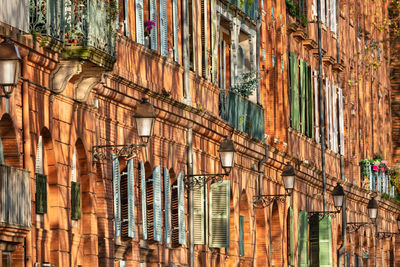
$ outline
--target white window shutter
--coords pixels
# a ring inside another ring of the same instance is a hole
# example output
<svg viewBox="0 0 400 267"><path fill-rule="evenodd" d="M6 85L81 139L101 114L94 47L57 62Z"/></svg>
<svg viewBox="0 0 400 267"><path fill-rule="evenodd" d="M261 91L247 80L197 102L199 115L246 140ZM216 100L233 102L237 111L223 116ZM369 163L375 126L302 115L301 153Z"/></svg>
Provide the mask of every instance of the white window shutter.
<svg viewBox="0 0 400 267"><path fill-rule="evenodd" d="M162 241L162 209L161 188L161 170L160 166L156 166L153 171L153 217L153 226L154 240L160 242Z"/></svg>
<svg viewBox="0 0 400 267"><path fill-rule="evenodd" d="M125 261L119 261L119 267L126 267L126 265Z"/></svg>
<svg viewBox="0 0 400 267"><path fill-rule="evenodd" d="M320 142L319 123L319 105L318 100L319 102L318 94L319 96L318 77L318 72L316 71L314 71L313 79L314 89L314 100L315 98L314 105L314 114L315 124L314 122L315 128L315 139L316 143L318 143Z"/></svg>
<svg viewBox="0 0 400 267"><path fill-rule="evenodd" d="M217 22L216 1L217 0L212 0L210 1L211 7L211 15L210 13L211 21L211 45L212 45L211 49L212 57L212 81L213 83L217 83L218 67L218 39L217 26L218 28Z"/></svg>
<svg viewBox="0 0 400 267"><path fill-rule="evenodd" d="M312 18L315 19L313 18L317 17L317 0L313 0L312 5Z"/></svg>
<svg viewBox="0 0 400 267"><path fill-rule="evenodd" d="M333 82L332 84L329 80L329 115L330 133L330 149L333 150L334 150L334 133L333 116Z"/></svg>
<svg viewBox="0 0 400 267"><path fill-rule="evenodd" d="M332 84L332 105L333 109L332 110L333 127L333 149L335 153L338 153L338 133L339 135L338 127L338 123L337 104L337 86L334 84Z"/></svg>
<svg viewBox="0 0 400 267"><path fill-rule="evenodd" d="M142 206L141 204L142 210L142 222L143 236L143 240L147 240L148 236L147 231L147 205L146 186L146 180L144 164L143 162L140 162L141 190L141 198Z"/></svg>
<svg viewBox="0 0 400 267"><path fill-rule="evenodd" d="M44 174L43 165L43 145L42 136L39 136L37 147L36 157L35 168L35 173L42 174Z"/></svg>
<svg viewBox="0 0 400 267"><path fill-rule="evenodd" d="M129 36L129 18L128 11L129 9L128 0L124 0L124 32L125 36Z"/></svg>
<svg viewBox="0 0 400 267"><path fill-rule="evenodd" d="M143 7L143 0L135 0L136 2L136 42L140 44L144 45L144 26Z"/></svg>
<svg viewBox="0 0 400 267"><path fill-rule="evenodd" d="M194 230L194 244L205 244L205 193L204 195L206 186L199 186L194 188L192 192L193 196L193 210ZM204 179L204 177L200 177L196 179Z"/></svg>
<svg viewBox="0 0 400 267"><path fill-rule="evenodd" d="M149 0L150 2L150 20L152 20L155 24L150 34L150 46L152 50L157 50L157 34L158 36L157 29L157 5L156 0Z"/></svg>
<svg viewBox="0 0 400 267"><path fill-rule="evenodd" d="M177 0L172 0L173 8L173 29L174 49L174 59L177 63L179 60L179 56L178 52L179 48L178 43L179 42L178 37L179 28L178 19L178 13Z"/></svg>
<svg viewBox="0 0 400 267"><path fill-rule="evenodd" d="M167 15L167 5L166 1L168 0L160 0L160 38L161 52L161 56L168 57L168 34Z"/></svg>
<svg viewBox="0 0 400 267"><path fill-rule="evenodd" d="M336 33L336 4L336 0L330 0L330 27L331 31Z"/></svg>
<svg viewBox="0 0 400 267"><path fill-rule="evenodd" d="M182 172L180 172L177 178L178 194L178 216L179 236L179 244L182 245L186 245L186 238L185 217L185 208L184 189L183 176Z"/></svg>
<svg viewBox="0 0 400 267"><path fill-rule="evenodd" d="M73 182L77 182L77 168L76 151L76 147L74 147L73 152L72 162L71 171L71 181Z"/></svg>
<svg viewBox="0 0 400 267"><path fill-rule="evenodd" d="M210 238L209 247L216 248L229 247L230 239L230 180L224 180L222 181L211 184L210 189L209 215L210 217L209 225L210 233Z"/></svg>
<svg viewBox="0 0 400 267"><path fill-rule="evenodd" d="M119 162L118 157L114 154L112 155L113 183L114 203L114 212L115 232L115 236L121 236L121 207L120 186L120 177Z"/></svg>
<svg viewBox="0 0 400 267"><path fill-rule="evenodd" d="M322 23L326 24L326 10L325 12L326 8L325 3L326 0L322 0L320 1L321 13L321 19Z"/></svg>
<svg viewBox="0 0 400 267"><path fill-rule="evenodd" d="M128 189L128 237L133 238L135 238L135 200L134 179L134 164L133 159L129 159L127 169Z"/></svg>
<svg viewBox="0 0 400 267"><path fill-rule="evenodd" d="M338 97L339 115L339 132L340 150L340 154L344 156L344 126L343 107L343 98L342 89L340 88L338 88Z"/></svg>
<svg viewBox="0 0 400 267"><path fill-rule="evenodd" d="M330 115L330 89L329 91L330 85L328 79L326 79L325 94L326 99L325 108L326 118L325 122L326 128L326 146L329 147L330 147L330 119L329 121ZM323 135L322 138L325 138Z"/></svg>
<svg viewBox="0 0 400 267"><path fill-rule="evenodd" d="M171 228L171 191L170 176L169 172L167 168L164 168L163 172L164 176L164 188L165 208L165 241L167 244L171 243L171 233L172 235Z"/></svg>

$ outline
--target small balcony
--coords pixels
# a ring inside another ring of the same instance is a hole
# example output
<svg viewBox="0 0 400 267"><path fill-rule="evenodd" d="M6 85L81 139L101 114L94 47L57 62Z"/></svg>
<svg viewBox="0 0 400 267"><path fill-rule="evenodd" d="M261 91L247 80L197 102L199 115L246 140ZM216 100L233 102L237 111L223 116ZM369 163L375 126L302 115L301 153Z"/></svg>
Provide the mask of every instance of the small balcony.
<svg viewBox="0 0 400 267"><path fill-rule="evenodd" d="M244 132L255 138L260 140L264 140L264 109L259 105L252 102L236 93L229 90L221 90L220 103L220 116L236 129Z"/></svg>
<svg viewBox="0 0 400 267"><path fill-rule="evenodd" d="M5 165L0 165L0 242L7 251L13 251L16 245L23 242L25 237L31 226L31 205L30 182L29 172L25 170L19 169Z"/></svg>
<svg viewBox="0 0 400 267"><path fill-rule="evenodd" d="M252 20L257 21L258 17L258 0L226 0L227 2L227 4L231 4L235 6L242 12L251 18Z"/></svg>

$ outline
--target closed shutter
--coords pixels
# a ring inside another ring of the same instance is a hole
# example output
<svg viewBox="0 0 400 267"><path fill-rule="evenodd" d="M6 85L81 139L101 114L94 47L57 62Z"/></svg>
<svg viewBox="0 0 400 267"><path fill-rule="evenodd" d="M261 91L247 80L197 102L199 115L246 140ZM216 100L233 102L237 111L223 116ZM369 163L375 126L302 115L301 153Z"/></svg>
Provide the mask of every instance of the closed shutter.
<svg viewBox="0 0 400 267"><path fill-rule="evenodd" d="M194 217L193 215L194 225L194 244L205 244L205 190L206 186L199 186L194 188L192 192L193 196L193 209ZM204 179L204 177L197 177L193 179Z"/></svg>
<svg viewBox="0 0 400 267"><path fill-rule="evenodd" d="M162 222L161 224L162 216L162 210L161 189L161 170L160 166L156 166L153 171L153 216L154 216L153 220L153 224L154 240L157 241L161 242L162 240Z"/></svg>
<svg viewBox="0 0 400 267"><path fill-rule="evenodd" d="M140 162L140 177L141 185L140 183L141 188L142 216L142 224L143 236L143 240L147 240L148 236L147 225L147 205L146 186L146 180L144 164L143 162Z"/></svg>
<svg viewBox="0 0 400 267"><path fill-rule="evenodd" d="M315 98L314 105L314 113L315 131L315 139L316 143L318 143L320 142L319 123L319 96L318 77L318 72L316 71L314 71L313 79L314 89L314 100Z"/></svg>
<svg viewBox="0 0 400 267"><path fill-rule="evenodd" d="M292 128L298 131L300 129L299 120L299 100L298 79L298 72L297 55L295 55L292 51L290 54L290 80L291 108L291 118Z"/></svg>
<svg viewBox="0 0 400 267"><path fill-rule="evenodd" d="M330 26L332 32L336 33L336 0L330 0L330 23L331 21Z"/></svg>
<svg viewBox="0 0 400 267"><path fill-rule="evenodd" d="M306 64L305 62L302 58L300 61L300 75L299 73L300 79L300 98L301 102L300 104L301 110L300 115L301 121L300 123L301 127L301 131L304 135L306 132Z"/></svg>
<svg viewBox="0 0 400 267"><path fill-rule="evenodd" d="M294 228L294 219L293 210L291 207L289 210L289 249L290 261L290 265L294 266L295 264L295 247Z"/></svg>
<svg viewBox="0 0 400 267"><path fill-rule="evenodd" d="M301 211L300 210L298 224L299 222L298 231L298 258L299 266L302 267L308 267L308 215L306 211ZM312 246L311 242L310 245Z"/></svg>
<svg viewBox="0 0 400 267"><path fill-rule="evenodd" d="M331 221L331 217L329 216L324 216L319 222L319 247L320 251L319 256L319 266L322 267L332 267L332 242Z"/></svg>
<svg viewBox="0 0 400 267"><path fill-rule="evenodd" d="M370 164L369 166L369 176L370 182L372 186L372 190L375 191L376 191L376 183L375 176L372 170L372 166Z"/></svg>
<svg viewBox="0 0 400 267"><path fill-rule="evenodd" d="M332 84L332 138L332 143L334 152L338 153L338 125L337 106L337 86L334 84Z"/></svg>
<svg viewBox="0 0 400 267"><path fill-rule="evenodd" d="M166 1L168 0L160 0L160 38L161 52L161 56L167 57L168 55L168 34L167 15L167 5Z"/></svg>
<svg viewBox="0 0 400 267"><path fill-rule="evenodd" d="M124 0L124 27L125 31L124 32L125 36L129 37L129 19L128 10L129 12L128 0Z"/></svg>
<svg viewBox="0 0 400 267"><path fill-rule="evenodd" d="M164 176L164 189L165 209L165 241L167 244L171 243L171 191L170 174L167 168L164 168L163 172Z"/></svg>
<svg viewBox="0 0 400 267"><path fill-rule="evenodd" d="M208 13L207 6L208 1L206 0L201 0L201 7L202 19L201 23L202 37L202 44L203 60L202 64L203 68L203 75L207 80L208 76L208 26L207 21L208 23L207 17Z"/></svg>
<svg viewBox="0 0 400 267"><path fill-rule="evenodd" d="M313 0L312 5L312 18L315 19L313 18L317 17L317 0Z"/></svg>
<svg viewBox="0 0 400 267"><path fill-rule="evenodd" d="M211 15L210 13L211 21L211 42L212 48L211 46L212 60L212 81L213 83L217 83L218 65L218 61L217 63L218 57L218 49L217 28L217 19L216 4L216 0L210 0L211 2Z"/></svg>
<svg viewBox="0 0 400 267"><path fill-rule="evenodd" d="M118 158L114 153L112 156L113 177L113 184L114 204L114 211L115 231L115 236L121 236L121 205L120 184L120 177L119 162Z"/></svg>
<svg viewBox="0 0 400 267"><path fill-rule="evenodd" d="M150 20L152 20L155 24L150 34L150 46L152 50L157 50L157 37L158 33L157 26L157 5L156 0L149 0L150 4Z"/></svg>
<svg viewBox="0 0 400 267"><path fill-rule="evenodd" d="M340 88L338 88L338 103L339 111L338 115L339 115L339 139L340 144L339 146L341 155L344 156L344 124L343 105L343 98L342 89Z"/></svg>
<svg viewBox="0 0 400 267"><path fill-rule="evenodd" d="M380 176L379 172L374 172L377 178L377 191L380 192L381 192L381 174Z"/></svg>
<svg viewBox="0 0 400 267"><path fill-rule="evenodd" d="M71 182L71 218L74 220L78 220L81 218L80 197L80 184L76 182Z"/></svg>
<svg viewBox="0 0 400 267"><path fill-rule="evenodd" d="M136 42L140 44L144 45L144 26L143 7L143 0L135 0L136 2L135 7L136 5Z"/></svg>
<svg viewBox="0 0 400 267"><path fill-rule="evenodd" d="M210 189L210 193L209 212L210 220L209 224L210 230L210 240L209 247L216 248L229 247L230 235L230 180L225 180L215 183L211 184Z"/></svg>
<svg viewBox="0 0 400 267"><path fill-rule="evenodd" d="M330 91L330 83L327 78L326 81L325 93L326 101L325 107L326 119L326 144L329 149L331 147L330 142L331 138L330 134L331 130L330 129L331 125L330 116L330 106L331 108L330 101L331 96ZM322 138L324 138L323 136Z"/></svg>
<svg viewBox="0 0 400 267"><path fill-rule="evenodd" d="M312 80L312 71L310 66L307 66L306 70L306 104L307 108L306 121L307 124L306 131L307 136L311 138L314 136L313 129L313 101Z"/></svg>
<svg viewBox="0 0 400 267"><path fill-rule="evenodd" d="M239 216L239 242L240 254L241 256L245 255L244 240L244 216Z"/></svg>
<svg viewBox="0 0 400 267"><path fill-rule="evenodd" d="M326 23L326 19L325 6L325 0L320 0L321 8L321 19L322 23L326 24L324 23Z"/></svg>
<svg viewBox="0 0 400 267"><path fill-rule="evenodd" d="M173 31L174 49L174 60L177 62L179 62L179 57L178 50L179 52L178 35L179 26L178 21L178 11L177 0L172 0L173 8Z"/></svg>
<svg viewBox="0 0 400 267"><path fill-rule="evenodd" d="M46 175L38 173L36 173L36 185L35 183L36 189L36 213L39 214L43 214L47 212L47 179Z"/></svg>
<svg viewBox="0 0 400 267"><path fill-rule="evenodd" d="M179 244L182 245L186 245L186 237L185 216L185 208L184 189L183 176L182 172L180 172L177 178L178 192L178 214L179 240Z"/></svg>
<svg viewBox="0 0 400 267"><path fill-rule="evenodd" d="M35 169L35 173L42 174L44 174L43 167L43 145L42 136L39 136L38 141L36 154Z"/></svg>
<svg viewBox="0 0 400 267"><path fill-rule="evenodd" d="M127 170L128 190L128 237L133 238L135 238L135 198L134 177L134 162L131 158L128 162Z"/></svg>

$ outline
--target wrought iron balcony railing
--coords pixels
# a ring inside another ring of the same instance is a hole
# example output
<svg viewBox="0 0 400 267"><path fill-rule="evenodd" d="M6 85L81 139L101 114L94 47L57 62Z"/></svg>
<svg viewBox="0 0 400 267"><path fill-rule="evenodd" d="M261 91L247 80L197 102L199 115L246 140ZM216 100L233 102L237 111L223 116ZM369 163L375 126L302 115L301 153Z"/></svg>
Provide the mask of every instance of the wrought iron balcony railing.
<svg viewBox="0 0 400 267"><path fill-rule="evenodd" d="M229 90L221 90L220 105L220 116L225 120L231 125L237 129L241 131L245 132L251 136L260 140L264 140L264 109L260 105L253 103L247 99Z"/></svg>
<svg viewBox="0 0 400 267"><path fill-rule="evenodd" d="M5 226L9 225L19 227L30 227L31 215L31 204L30 183L29 172L25 170L15 168L5 165L0 165L0 224Z"/></svg>
<svg viewBox="0 0 400 267"><path fill-rule="evenodd" d="M227 0L228 5L229 4L233 4L235 6L244 13L249 16L252 20L257 21L258 17L258 0Z"/></svg>

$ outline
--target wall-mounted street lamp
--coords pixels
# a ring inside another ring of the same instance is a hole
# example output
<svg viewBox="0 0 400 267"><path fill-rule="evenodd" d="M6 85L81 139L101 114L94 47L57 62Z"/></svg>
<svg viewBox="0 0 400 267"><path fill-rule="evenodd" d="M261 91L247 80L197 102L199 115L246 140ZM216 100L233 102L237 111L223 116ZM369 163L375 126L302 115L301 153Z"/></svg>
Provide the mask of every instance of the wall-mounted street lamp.
<svg viewBox="0 0 400 267"><path fill-rule="evenodd" d="M371 220L371 222L347 222L346 225L346 229L347 233L352 233L357 231L362 227L369 225L375 224L376 222L377 217L378 213L378 209L379 207L377 201L376 201L373 196L368 203L367 207L368 211L368 214Z"/></svg>
<svg viewBox="0 0 400 267"><path fill-rule="evenodd" d="M3 93L0 97L4 97L9 98L13 91L13 88L17 85L20 74L21 64L21 58L17 47L12 41L5 39L0 45L0 86L2 89Z"/></svg>
<svg viewBox="0 0 400 267"><path fill-rule="evenodd" d="M259 195L254 197L253 204L255 208L264 208L270 205L275 201L285 202L287 196L291 196L292 193L294 189L294 186L295 182L296 172L293 166L288 162L284 168L282 174L281 174L286 194L264 195Z"/></svg>
<svg viewBox="0 0 400 267"><path fill-rule="evenodd" d="M323 217L329 215L335 215L339 213L342 209L345 195L344 192L343 187L339 184L341 183L337 183L332 193L332 194L334 201L335 211L313 211L309 212L310 216L310 218L315 215L318 215Z"/></svg>
<svg viewBox="0 0 400 267"><path fill-rule="evenodd" d="M141 103L137 105L136 112L134 116L135 121L138 135L141 140L141 144L111 145L100 145L92 147L93 162L97 162L111 157L113 153L118 157L123 157L127 159L134 157L136 157L139 152L139 149L146 146L150 138L153 134L154 123L156 117L153 105L149 103L147 98L143 98Z"/></svg>
<svg viewBox="0 0 400 267"><path fill-rule="evenodd" d="M234 166L234 159L236 150L234 143L231 139L231 137L228 137L221 142L220 147L218 151L221 165L224 170L224 173L210 174L196 174L186 175L184 180L186 188L189 190L193 190L193 188L198 188L206 184L211 181L212 182L216 182L222 180L224 176L228 176Z"/></svg>

